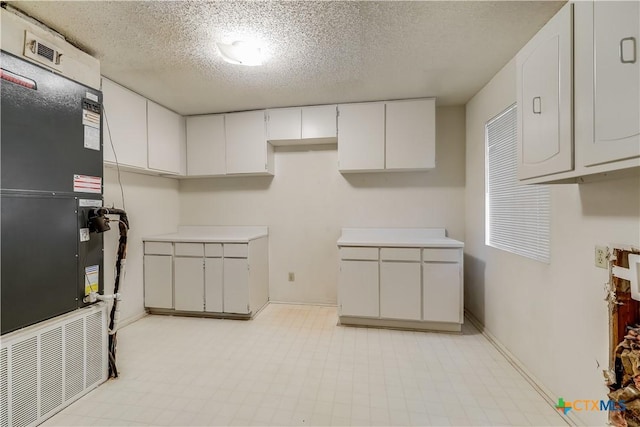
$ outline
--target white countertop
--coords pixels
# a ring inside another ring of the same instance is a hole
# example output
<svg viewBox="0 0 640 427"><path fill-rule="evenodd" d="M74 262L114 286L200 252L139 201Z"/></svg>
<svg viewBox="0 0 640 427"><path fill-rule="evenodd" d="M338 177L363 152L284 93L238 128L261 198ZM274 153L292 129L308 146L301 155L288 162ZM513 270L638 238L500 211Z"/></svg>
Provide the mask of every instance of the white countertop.
<svg viewBox="0 0 640 427"><path fill-rule="evenodd" d="M464 243L447 237L445 228L343 228L341 236L337 242L337 246L379 247L429 247L452 248L460 248L464 247Z"/></svg>
<svg viewBox="0 0 640 427"><path fill-rule="evenodd" d="M206 243L210 242L223 243L248 243L249 241L268 236L268 227L264 226L179 226L177 232L167 234L143 237L142 241L169 242L199 242Z"/></svg>

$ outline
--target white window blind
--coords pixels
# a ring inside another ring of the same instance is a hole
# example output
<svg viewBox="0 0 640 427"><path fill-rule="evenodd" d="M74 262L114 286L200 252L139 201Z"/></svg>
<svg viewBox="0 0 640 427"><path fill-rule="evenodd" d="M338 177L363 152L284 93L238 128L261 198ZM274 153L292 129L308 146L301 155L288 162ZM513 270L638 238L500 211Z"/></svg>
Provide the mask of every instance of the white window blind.
<svg viewBox="0 0 640 427"><path fill-rule="evenodd" d="M486 150L486 245L544 262L550 262L550 188L546 185L522 185L517 178L517 107L514 105L487 123L485 128Z"/></svg>

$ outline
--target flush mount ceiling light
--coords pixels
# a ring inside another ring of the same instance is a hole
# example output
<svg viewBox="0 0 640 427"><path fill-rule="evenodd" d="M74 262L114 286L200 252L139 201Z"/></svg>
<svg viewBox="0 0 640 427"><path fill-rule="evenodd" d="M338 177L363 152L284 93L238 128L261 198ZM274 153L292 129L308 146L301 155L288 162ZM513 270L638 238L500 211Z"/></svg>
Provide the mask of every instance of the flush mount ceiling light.
<svg viewBox="0 0 640 427"><path fill-rule="evenodd" d="M242 41L236 41L230 44L217 43L218 49L223 59L227 62L234 64L249 66L255 66L262 65L262 59L260 49L257 45Z"/></svg>

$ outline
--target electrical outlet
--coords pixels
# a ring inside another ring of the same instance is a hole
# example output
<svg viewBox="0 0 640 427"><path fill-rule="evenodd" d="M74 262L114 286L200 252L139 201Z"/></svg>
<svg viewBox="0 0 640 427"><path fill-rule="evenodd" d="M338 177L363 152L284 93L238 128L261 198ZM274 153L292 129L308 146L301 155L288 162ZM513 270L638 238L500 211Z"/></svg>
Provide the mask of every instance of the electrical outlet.
<svg viewBox="0 0 640 427"><path fill-rule="evenodd" d="M603 246L595 246L595 266L601 268L607 269L608 267L608 248Z"/></svg>
<svg viewBox="0 0 640 427"><path fill-rule="evenodd" d="M288 275L288 281L290 282L294 282L295 280L295 273L293 272L289 272Z"/></svg>

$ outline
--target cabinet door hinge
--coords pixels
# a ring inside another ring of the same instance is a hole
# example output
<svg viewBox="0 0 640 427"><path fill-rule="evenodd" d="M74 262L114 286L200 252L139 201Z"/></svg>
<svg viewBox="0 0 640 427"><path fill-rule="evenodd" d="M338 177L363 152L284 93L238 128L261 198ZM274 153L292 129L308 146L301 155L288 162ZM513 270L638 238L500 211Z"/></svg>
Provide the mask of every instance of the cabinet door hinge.
<svg viewBox="0 0 640 427"><path fill-rule="evenodd" d="M250 307L248 303L247 306L247 312L250 312Z"/></svg>

